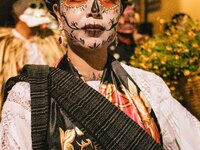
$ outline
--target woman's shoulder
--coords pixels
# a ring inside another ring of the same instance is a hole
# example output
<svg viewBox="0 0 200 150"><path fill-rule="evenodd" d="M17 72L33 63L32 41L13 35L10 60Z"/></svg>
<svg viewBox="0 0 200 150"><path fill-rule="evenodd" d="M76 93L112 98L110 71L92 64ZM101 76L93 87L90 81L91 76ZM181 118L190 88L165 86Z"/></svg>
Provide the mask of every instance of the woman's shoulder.
<svg viewBox="0 0 200 150"><path fill-rule="evenodd" d="M154 80L155 83L155 81L162 82L163 82L162 78L154 73L149 71L144 70L139 68L135 68L135 67L124 64L122 64L122 66L126 71L129 75L135 79L139 79L137 78L144 79L150 81L150 82Z"/></svg>
<svg viewBox="0 0 200 150"><path fill-rule="evenodd" d="M141 69L126 65L122 64L122 66L126 71L133 79L137 84L149 100L150 101L156 101L154 102L159 103L164 99L157 97L164 97L165 95L170 96L170 91L164 80L159 76L152 72L146 71Z"/></svg>
<svg viewBox="0 0 200 150"><path fill-rule="evenodd" d="M7 101L21 105L23 108L30 111L31 102L30 91L30 84L28 82L24 82L24 81L22 82L18 82L12 87L10 91L8 91L8 95L6 99L6 101Z"/></svg>

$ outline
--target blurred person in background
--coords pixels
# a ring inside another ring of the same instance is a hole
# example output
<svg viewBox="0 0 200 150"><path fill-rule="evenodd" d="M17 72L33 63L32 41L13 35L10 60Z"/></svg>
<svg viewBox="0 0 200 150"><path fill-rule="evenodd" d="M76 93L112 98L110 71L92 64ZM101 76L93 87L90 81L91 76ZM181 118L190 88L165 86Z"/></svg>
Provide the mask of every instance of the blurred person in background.
<svg viewBox="0 0 200 150"><path fill-rule="evenodd" d="M117 37L116 41L109 46L109 52L119 61L126 64L130 65L130 57L133 55L136 45L139 44L140 36L137 31L137 26L139 19L137 16L137 12L135 12L135 4L130 2L129 2L124 12L121 16L119 20L119 22L117 30Z"/></svg>
<svg viewBox="0 0 200 150"><path fill-rule="evenodd" d="M189 26L186 24L191 23L193 23L194 22L190 15L189 15L185 13L179 12L181 13L177 13L172 16L171 20L164 25L164 31L169 31L170 33L170 30L179 30L184 32L185 31L185 27Z"/></svg>
<svg viewBox="0 0 200 150"><path fill-rule="evenodd" d="M0 5L1 10L0 17L0 63L0 95L2 95L2 89L4 84L7 79L18 74L22 67L26 64L40 64L53 66L55 64L56 60L60 58L63 54L64 50L63 46L59 45L55 33L47 26L52 24L52 19L48 13L45 3L41 0L3 0ZM0 106L1 104L1 98L0 100Z"/></svg>

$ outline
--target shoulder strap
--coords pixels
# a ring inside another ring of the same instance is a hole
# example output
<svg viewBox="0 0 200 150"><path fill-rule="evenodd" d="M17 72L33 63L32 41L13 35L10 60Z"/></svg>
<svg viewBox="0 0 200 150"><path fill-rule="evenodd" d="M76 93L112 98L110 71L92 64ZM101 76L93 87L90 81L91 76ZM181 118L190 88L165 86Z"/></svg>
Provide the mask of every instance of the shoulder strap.
<svg viewBox="0 0 200 150"><path fill-rule="evenodd" d="M29 81L30 85L31 103L31 125L32 143L32 147L34 150L38 149L47 149L47 141L46 143L47 137L48 122L49 114L49 89L48 91L49 83L48 79L49 73L49 67L45 65L26 65L22 70L22 74L27 74Z"/></svg>
<svg viewBox="0 0 200 150"><path fill-rule="evenodd" d="M20 74L18 76L10 78L7 82L5 86L4 95L4 101L6 100L8 93L11 89L16 83L21 81L25 81L30 83L31 105L31 128L32 148L35 150L47 149L47 144L46 139L47 141L47 136L49 112L49 89L48 91L49 84L48 77L50 68L46 65L25 65L22 70Z"/></svg>
<svg viewBox="0 0 200 150"><path fill-rule="evenodd" d="M52 78L51 87L51 95L56 101L62 109L66 116L70 118L72 122L88 135L94 139L97 146L101 147L105 150L126 150L139 149L158 150L162 149L162 146L154 141L152 137L147 134L141 127L126 115L103 96L95 90L77 78L67 72L60 70L58 68L51 72L51 80Z"/></svg>

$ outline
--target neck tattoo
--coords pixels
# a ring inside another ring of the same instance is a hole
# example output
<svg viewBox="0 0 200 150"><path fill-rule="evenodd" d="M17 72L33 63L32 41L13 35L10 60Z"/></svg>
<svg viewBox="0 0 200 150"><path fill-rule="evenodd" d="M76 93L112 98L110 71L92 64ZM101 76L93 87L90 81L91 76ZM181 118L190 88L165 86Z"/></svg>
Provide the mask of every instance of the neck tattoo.
<svg viewBox="0 0 200 150"><path fill-rule="evenodd" d="M102 74L102 72L98 73L93 73L95 72L88 74L83 74L79 73L82 80L83 79L85 81L94 81L101 80Z"/></svg>
<svg viewBox="0 0 200 150"><path fill-rule="evenodd" d="M76 66L74 64L73 66L77 71L79 75L79 76L82 80L86 82L87 81L94 81L101 80L102 74L103 76L103 71L94 72L90 73L84 73L80 72ZM73 64L70 58L68 56L67 59L71 64Z"/></svg>

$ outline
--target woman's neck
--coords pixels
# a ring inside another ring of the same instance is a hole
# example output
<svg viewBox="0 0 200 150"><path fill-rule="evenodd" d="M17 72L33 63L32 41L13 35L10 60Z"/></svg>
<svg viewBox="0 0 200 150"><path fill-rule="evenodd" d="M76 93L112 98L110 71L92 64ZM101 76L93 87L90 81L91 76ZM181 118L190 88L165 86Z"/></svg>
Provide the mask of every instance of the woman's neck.
<svg viewBox="0 0 200 150"><path fill-rule="evenodd" d="M107 49L105 48L93 50L80 47L73 45L72 46L69 42L68 56L71 62L79 72L84 78L84 76L90 80L90 78L94 78L93 80L97 79L98 78L102 75L104 67L105 67L107 60Z"/></svg>

